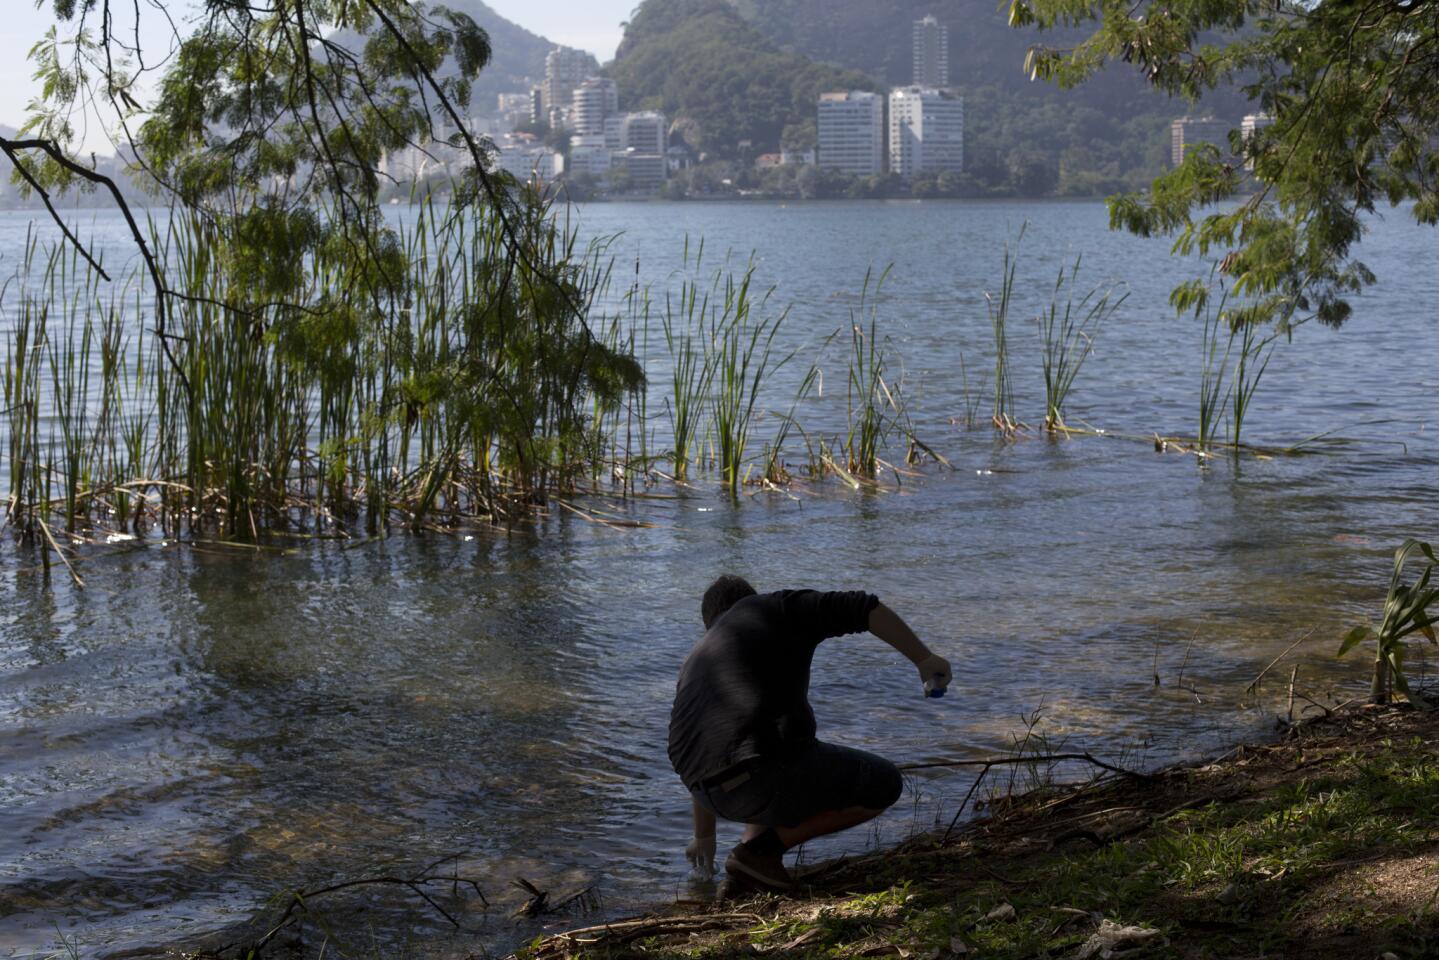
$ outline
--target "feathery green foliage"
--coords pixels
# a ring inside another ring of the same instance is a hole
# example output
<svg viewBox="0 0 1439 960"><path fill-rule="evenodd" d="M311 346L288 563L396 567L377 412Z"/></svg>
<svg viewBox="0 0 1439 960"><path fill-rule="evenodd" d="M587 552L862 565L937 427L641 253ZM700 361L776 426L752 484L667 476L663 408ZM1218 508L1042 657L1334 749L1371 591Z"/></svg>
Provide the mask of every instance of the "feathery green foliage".
<svg viewBox="0 0 1439 960"><path fill-rule="evenodd" d="M1141 235L1175 235L1175 251L1217 258L1249 323L1275 322L1283 328L1313 317L1337 326L1352 312L1348 297L1376 279L1351 253L1363 232L1364 217L1382 203L1404 204L1419 223L1439 224L1439 114L1433 48L1439 40L1439 9L1432 0L1367 0L1296 5L1269 0L1178 0L1158 8L1120 9L1099 0L1011 0L1010 23L1017 27L1084 27L1093 31L1076 45L1031 47L1027 65L1031 74L1068 88L1090 81L1107 63L1131 63L1154 88L1191 100L1225 85L1240 84L1256 109L1273 120L1246 140L1233 131L1228 149L1202 148L1188 152L1180 166L1155 180L1148 192L1111 199L1110 224ZM1247 190L1250 173L1258 187L1240 203L1221 202ZM1180 312L1189 306L1178 289Z"/></svg>

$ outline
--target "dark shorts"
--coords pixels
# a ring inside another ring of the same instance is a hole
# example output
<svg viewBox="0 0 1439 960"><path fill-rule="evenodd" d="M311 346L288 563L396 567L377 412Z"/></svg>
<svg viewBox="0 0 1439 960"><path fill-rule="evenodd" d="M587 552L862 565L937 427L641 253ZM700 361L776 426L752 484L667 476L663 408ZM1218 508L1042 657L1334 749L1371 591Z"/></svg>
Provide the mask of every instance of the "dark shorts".
<svg viewBox="0 0 1439 960"><path fill-rule="evenodd" d="M773 826L793 827L820 813L856 807L881 810L895 804L902 791L902 778L896 767L885 759L869 752L818 742L785 759L756 759L748 761L720 782L693 788L692 793L700 804L725 820Z"/></svg>

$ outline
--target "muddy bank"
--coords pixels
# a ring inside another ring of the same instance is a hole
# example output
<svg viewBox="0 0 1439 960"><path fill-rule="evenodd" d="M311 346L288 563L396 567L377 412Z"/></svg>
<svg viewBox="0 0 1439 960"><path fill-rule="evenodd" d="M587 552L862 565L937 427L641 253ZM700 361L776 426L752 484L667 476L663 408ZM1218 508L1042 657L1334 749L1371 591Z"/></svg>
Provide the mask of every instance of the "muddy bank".
<svg viewBox="0 0 1439 960"><path fill-rule="evenodd" d="M721 958L759 955L912 958L1165 957L1200 958L1256 957L1403 958L1439 955L1439 711L1395 707L1355 709L1293 727L1276 743L1241 746L1207 763L1138 776L1110 774L1083 786L1044 786L1019 796L994 798L980 818L950 833L924 835L892 849L816 865L800 875L801 892L792 898L762 897L709 904L680 902L659 913L553 935L514 955L520 960L553 960L575 956Z"/></svg>

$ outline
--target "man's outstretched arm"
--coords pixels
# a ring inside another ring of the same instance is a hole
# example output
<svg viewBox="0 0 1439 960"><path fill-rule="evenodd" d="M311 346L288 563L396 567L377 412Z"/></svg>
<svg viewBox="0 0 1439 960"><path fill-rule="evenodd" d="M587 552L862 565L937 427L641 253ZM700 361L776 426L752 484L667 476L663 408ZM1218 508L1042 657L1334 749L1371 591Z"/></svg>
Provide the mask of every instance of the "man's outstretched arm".
<svg viewBox="0 0 1439 960"><path fill-rule="evenodd" d="M868 625L869 631L887 643L911 661L919 671L922 683L931 682L935 688L942 689L948 685L952 677L948 661L934 654L896 613L881 602L870 611Z"/></svg>
<svg viewBox="0 0 1439 960"><path fill-rule="evenodd" d="M716 819L714 814L704 807L692 797L693 837L686 849L686 856L692 868L706 877L713 873L716 850Z"/></svg>

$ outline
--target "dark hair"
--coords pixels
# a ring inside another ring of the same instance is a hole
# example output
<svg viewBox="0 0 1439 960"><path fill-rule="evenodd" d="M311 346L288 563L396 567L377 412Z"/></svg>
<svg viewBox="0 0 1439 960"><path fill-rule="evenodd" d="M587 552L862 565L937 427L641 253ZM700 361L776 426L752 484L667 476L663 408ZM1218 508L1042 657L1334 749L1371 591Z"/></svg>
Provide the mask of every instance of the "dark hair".
<svg viewBox="0 0 1439 960"><path fill-rule="evenodd" d="M716 579L706 590L703 596L701 610L704 627L708 630L712 624L736 602L757 592L749 582L738 576L726 574Z"/></svg>

